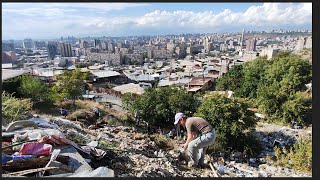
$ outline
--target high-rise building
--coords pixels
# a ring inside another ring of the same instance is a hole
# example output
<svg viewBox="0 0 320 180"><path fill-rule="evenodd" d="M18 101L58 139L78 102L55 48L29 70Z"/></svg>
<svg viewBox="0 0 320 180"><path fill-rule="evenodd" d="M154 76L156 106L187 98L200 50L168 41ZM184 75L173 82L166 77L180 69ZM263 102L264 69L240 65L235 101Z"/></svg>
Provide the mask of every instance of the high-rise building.
<svg viewBox="0 0 320 180"><path fill-rule="evenodd" d="M117 43L117 48L122 48L123 47L122 43Z"/></svg>
<svg viewBox="0 0 320 180"><path fill-rule="evenodd" d="M84 40L80 40L80 48L85 48L83 49L88 48L89 48L89 43L88 42Z"/></svg>
<svg viewBox="0 0 320 180"><path fill-rule="evenodd" d="M107 50L107 43L106 42L102 42L101 45L101 49L103 50Z"/></svg>
<svg viewBox="0 0 320 180"><path fill-rule="evenodd" d="M72 54L72 48L70 43L60 43L59 46L60 53L61 57L70 57L74 56Z"/></svg>
<svg viewBox="0 0 320 180"><path fill-rule="evenodd" d="M94 47L97 48L101 47L101 41L98 39L94 39Z"/></svg>
<svg viewBox="0 0 320 180"><path fill-rule="evenodd" d="M114 45L112 43L108 43L108 51L112 53L116 52L115 51Z"/></svg>
<svg viewBox="0 0 320 180"><path fill-rule="evenodd" d="M27 39L29 38L25 39L24 38L23 44L23 48L26 49L32 49L33 48L33 44L32 39Z"/></svg>
<svg viewBox="0 0 320 180"><path fill-rule="evenodd" d="M243 27L243 29L240 41L241 50L242 50L244 38L244 33L245 29Z"/></svg>
<svg viewBox="0 0 320 180"><path fill-rule="evenodd" d="M36 41L34 42L35 48L45 48L46 46L46 42L44 41Z"/></svg>
<svg viewBox="0 0 320 180"><path fill-rule="evenodd" d="M256 40L254 37L253 39L249 40L246 41L246 51L250 52L255 51L256 51Z"/></svg>
<svg viewBox="0 0 320 180"><path fill-rule="evenodd" d="M53 60L58 53L57 43L51 42L49 42L47 48L48 55L48 59Z"/></svg>
<svg viewBox="0 0 320 180"><path fill-rule="evenodd" d="M167 44L167 50L170 52L174 52L175 48L175 44L170 42L170 43Z"/></svg>
<svg viewBox="0 0 320 180"><path fill-rule="evenodd" d="M209 39L210 38L206 37L203 42L204 48L206 52L208 52L212 50L212 44Z"/></svg>

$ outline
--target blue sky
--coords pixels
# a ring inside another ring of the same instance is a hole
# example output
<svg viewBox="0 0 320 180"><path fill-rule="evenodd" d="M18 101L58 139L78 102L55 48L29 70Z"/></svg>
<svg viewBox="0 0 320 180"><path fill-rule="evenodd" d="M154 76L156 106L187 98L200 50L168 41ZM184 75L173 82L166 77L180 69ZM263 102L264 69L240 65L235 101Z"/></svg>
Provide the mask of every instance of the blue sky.
<svg viewBox="0 0 320 180"><path fill-rule="evenodd" d="M58 38L62 36L73 36L77 37L86 36L110 36L143 35L172 34L189 33L226 32L237 32L244 28L251 30L290 29L311 29L312 25L312 8L311 3L2 3L2 37L4 40L9 39L23 39L29 37L35 39L43 39Z"/></svg>

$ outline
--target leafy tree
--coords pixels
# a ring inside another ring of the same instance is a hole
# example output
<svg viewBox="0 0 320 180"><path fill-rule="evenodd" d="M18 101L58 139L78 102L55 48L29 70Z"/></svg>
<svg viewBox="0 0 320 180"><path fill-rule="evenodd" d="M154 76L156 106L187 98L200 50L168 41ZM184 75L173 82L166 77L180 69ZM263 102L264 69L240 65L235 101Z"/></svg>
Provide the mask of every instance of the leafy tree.
<svg viewBox="0 0 320 180"><path fill-rule="evenodd" d="M13 97L13 95L4 91L2 93L2 125L6 125L14 121L21 120L22 120L27 117L24 113L31 110L33 105L31 100L29 99L20 99Z"/></svg>
<svg viewBox="0 0 320 180"><path fill-rule="evenodd" d="M265 74L265 70L269 67L269 63L266 58L261 58L261 57L251 62L245 63L243 66L243 77L240 89L236 95L247 98L256 98L257 96L257 91L258 87L262 86L266 83Z"/></svg>
<svg viewBox="0 0 320 180"><path fill-rule="evenodd" d="M77 97L81 95L84 91L86 86L86 84L84 80L88 79L89 74L86 72L82 72L78 69L76 69L72 71L64 70L62 74L57 76L57 81L54 85L52 90L57 93L57 97L55 98L62 99L65 97L69 97L73 100L73 104L75 107L75 101Z"/></svg>
<svg viewBox="0 0 320 180"><path fill-rule="evenodd" d="M307 123L311 123L311 119L312 109L311 110L312 98L305 92L298 92L293 95L289 97L288 101L287 101L282 105L283 113L283 119L286 120L295 119L298 123L303 124L306 122ZM308 114L309 116L309 117L307 116Z"/></svg>
<svg viewBox="0 0 320 180"><path fill-rule="evenodd" d="M243 80L243 66L241 65L236 65L232 67L225 76L218 79L216 83L216 89L219 90L230 90L235 92L236 93L238 92L241 86L241 84Z"/></svg>
<svg viewBox="0 0 320 180"><path fill-rule="evenodd" d="M253 112L248 110L249 106L245 101L245 99L237 98L228 98L222 95L215 93L211 94L206 94L202 103L195 114L195 115L203 118L209 121L213 126L217 132L216 141L213 145L215 150L224 150L230 146L238 150L244 150L245 148L243 142L239 140L246 137L244 131L249 129L255 127L256 123L256 119Z"/></svg>
<svg viewBox="0 0 320 180"><path fill-rule="evenodd" d="M19 88L18 89L22 95L22 96L26 98L30 98L33 102L33 103L37 103L42 102L49 100L49 95L48 97L49 91L49 87L39 79L33 77L29 75L25 75L21 77L21 84Z"/></svg>
<svg viewBox="0 0 320 180"><path fill-rule="evenodd" d="M300 59L298 56L289 55L289 56L282 57L274 60L270 67L266 69L266 75L267 85L258 88L258 99L259 109L270 117L279 118L283 120L283 122L291 122L292 118L302 123L302 116L306 116L307 111L311 106L311 101L301 97L301 93L298 93L306 90L305 84L309 83L312 79L311 70L311 65L308 61Z"/></svg>
<svg viewBox="0 0 320 180"><path fill-rule="evenodd" d="M266 77L269 84L271 84L276 81L280 83L281 85L281 92L288 94L293 94L297 91L304 90L305 88L305 84L309 83L310 82L312 78L312 74L311 70L312 68L311 64L307 61L302 59L297 56L286 56L288 57L284 57L274 60L274 61L270 67L266 71Z"/></svg>
<svg viewBox="0 0 320 180"><path fill-rule="evenodd" d="M173 124L173 119L176 112L182 112L188 115L192 115L196 110L199 104L199 101L196 96L186 93L185 91L173 86L174 87L161 87L152 89L148 89L143 95L134 99L129 95L122 99L125 106L132 112L137 112L139 117L140 117L145 121L152 125L163 127L172 126Z"/></svg>

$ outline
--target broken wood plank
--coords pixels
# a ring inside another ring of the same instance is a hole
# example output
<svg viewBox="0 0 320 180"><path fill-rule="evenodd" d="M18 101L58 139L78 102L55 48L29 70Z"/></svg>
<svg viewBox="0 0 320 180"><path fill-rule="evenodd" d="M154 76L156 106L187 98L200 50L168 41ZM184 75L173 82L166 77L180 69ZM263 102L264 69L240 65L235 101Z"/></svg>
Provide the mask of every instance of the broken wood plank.
<svg viewBox="0 0 320 180"><path fill-rule="evenodd" d="M35 173L43 171L52 170L59 169L59 167L46 167L48 168L43 168L33 169L21 171L16 172L7 174L9 176L21 176L33 173Z"/></svg>
<svg viewBox="0 0 320 180"><path fill-rule="evenodd" d="M220 176L219 176L217 172L215 170L212 164L213 163L209 163L211 169L212 169L214 176L215 177L222 177Z"/></svg>
<svg viewBox="0 0 320 180"><path fill-rule="evenodd" d="M42 157L40 158L32 158L23 160L19 160L8 162L6 165L2 165L2 169L6 171L12 172L25 170L30 169L34 169L44 167L49 161L50 160L49 157ZM69 158L70 157L66 156L59 155L56 160L64 164L68 165L69 159Z"/></svg>

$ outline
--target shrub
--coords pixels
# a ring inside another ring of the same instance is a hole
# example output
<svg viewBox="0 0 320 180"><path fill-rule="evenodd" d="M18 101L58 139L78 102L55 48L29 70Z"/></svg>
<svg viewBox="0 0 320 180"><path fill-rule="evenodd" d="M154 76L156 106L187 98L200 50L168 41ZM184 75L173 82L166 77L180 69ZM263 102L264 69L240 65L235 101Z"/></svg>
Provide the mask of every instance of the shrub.
<svg viewBox="0 0 320 180"><path fill-rule="evenodd" d="M4 91L3 93L2 91L2 117L3 117L2 121L2 125L6 125L14 121L22 120L28 116L25 113L31 110L33 105L31 100L29 99L20 99L13 97L13 95L8 93Z"/></svg>
<svg viewBox="0 0 320 180"><path fill-rule="evenodd" d="M179 112L183 112L187 115L192 115L196 110L199 104L199 99L198 101L197 96L186 93L185 91L176 87L172 86L170 87L161 87L153 89L148 89L142 96L135 98L129 95L125 96L122 100L127 109L133 113L136 112L139 117L150 124L150 125L154 125L160 127L164 127L173 126L173 121L175 113Z"/></svg>
<svg viewBox="0 0 320 180"><path fill-rule="evenodd" d="M241 141L245 136L244 131L249 129L255 127L256 123L256 119L253 112L248 109L248 105L245 101L245 99L238 98L234 98L230 99L222 95L215 93L205 95L203 102L198 109L194 116L202 117L212 124L216 131L217 132L216 141L213 145L215 150L223 150L230 146L235 149L244 150L244 145Z"/></svg>
<svg viewBox="0 0 320 180"><path fill-rule="evenodd" d="M299 171L310 173L312 172L312 140L308 139L299 139L289 150L285 148L279 149L281 148L275 147L275 149L276 163L280 165L280 166L284 166L290 168L292 168Z"/></svg>
<svg viewBox="0 0 320 180"><path fill-rule="evenodd" d="M21 77L21 84L19 88L18 89L23 97L26 98L30 98L33 102L35 104L42 102L51 102L50 96L48 95L49 93L49 87L39 79L33 77L29 75L25 75Z"/></svg>

